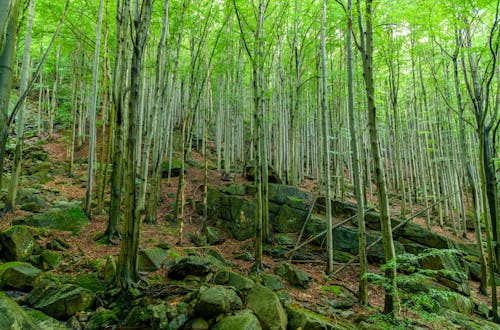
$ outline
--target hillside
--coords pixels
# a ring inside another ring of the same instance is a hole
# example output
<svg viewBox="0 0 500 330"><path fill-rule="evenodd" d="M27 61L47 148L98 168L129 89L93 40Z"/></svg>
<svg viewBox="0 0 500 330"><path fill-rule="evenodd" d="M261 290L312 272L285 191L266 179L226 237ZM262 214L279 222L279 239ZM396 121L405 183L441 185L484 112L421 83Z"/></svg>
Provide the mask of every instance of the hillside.
<svg viewBox="0 0 500 330"><path fill-rule="evenodd" d="M369 289L369 308L357 304L358 266L355 262L331 278L324 275L325 262L324 241L321 237L289 256L287 252L293 248L304 219L295 222L292 210L304 212L314 208L303 233L302 241L322 231L324 208L318 200L313 204L316 183L310 179L300 189L276 184L270 198L279 207L273 243L265 247L264 261L265 271L261 274L253 274L253 239L244 236L244 223L235 228L230 214L252 206L248 192L252 184L239 175L231 182L224 181L217 170L209 170L209 216L207 223L213 231L214 238L201 235L202 217L194 208L202 200L203 160L195 151L186 174L186 212L183 226L171 221L171 208L177 189L177 177L162 180L162 201L157 225L142 224L140 269L143 278L133 296L123 297L113 288L113 260L119 253L119 245L104 245L96 241L107 225L106 209L95 213L89 223L80 208L85 192L86 178L85 149L76 155L77 171L73 177L68 177L66 147L62 134L53 141L32 139L26 144L26 165L19 195L19 211L1 216L3 264L0 268L0 283L7 294L15 299L28 313L8 317L26 319L22 322L40 322L35 328L52 329L56 323L58 328L89 329L109 328L126 329L207 329L224 322L217 329L236 329L232 322L243 322L245 329L273 327L272 322L288 323L288 329L297 329L302 323L303 329L448 328L498 328L481 317L488 316L487 298L479 294L477 279L477 255L472 240L458 239L443 228L423 229L424 219L416 217L414 227L404 226L401 235L396 231L398 252L414 253L400 266L402 289L401 319L394 323L390 323L380 315L383 304L383 288L377 284L380 278L373 277ZM335 269L339 268L357 254L356 224L352 221L355 207L348 202L334 202L334 224L344 223L335 229ZM369 273L379 274L383 256L379 242L368 254L370 262ZM370 210L368 218L368 244L377 239L377 214ZM258 302L263 299L277 310L267 314L259 310ZM454 250L448 254L431 253L426 257L422 257L430 247ZM32 307L64 322L46 321ZM414 276L424 265L428 276ZM221 296L229 295L230 308L226 306ZM0 306L13 312L10 301ZM258 282L275 291L264 291ZM397 201L393 206L396 215L398 206ZM223 211L228 205L235 210ZM428 291L428 284L437 291ZM282 217L285 208L288 216ZM420 253L422 259L414 259Z"/></svg>

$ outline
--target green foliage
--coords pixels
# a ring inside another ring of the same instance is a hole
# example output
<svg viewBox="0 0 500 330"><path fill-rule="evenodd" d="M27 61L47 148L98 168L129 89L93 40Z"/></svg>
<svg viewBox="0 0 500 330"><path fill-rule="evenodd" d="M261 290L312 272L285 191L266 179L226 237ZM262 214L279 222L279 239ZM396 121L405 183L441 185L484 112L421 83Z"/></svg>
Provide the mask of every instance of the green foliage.
<svg viewBox="0 0 500 330"><path fill-rule="evenodd" d="M381 270L384 271L396 263L399 269L405 272L405 274L398 274L397 281L397 291L400 298L403 318L403 324L399 324L389 316L377 314L373 316L375 322L380 325L384 324L384 328L391 329L401 329L408 325L405 323L412 319L414 314L419 315L422 320L439 324L448 322L440 313L440 301L446 301L459 295L446 288L440 286L432 280L437 275L455 275L464 276L462 272L455 272L441 269L437 270L423 269L419 268L418 264L419 260L432 256L448 256L461 253L460 251L452 249L428 249L418 255L407 254L399 255L397 260L381 265ZM392 286L388 279L381 274L368 273L365 275L369 282L382 287L386 290L391 290Z"/></svg>

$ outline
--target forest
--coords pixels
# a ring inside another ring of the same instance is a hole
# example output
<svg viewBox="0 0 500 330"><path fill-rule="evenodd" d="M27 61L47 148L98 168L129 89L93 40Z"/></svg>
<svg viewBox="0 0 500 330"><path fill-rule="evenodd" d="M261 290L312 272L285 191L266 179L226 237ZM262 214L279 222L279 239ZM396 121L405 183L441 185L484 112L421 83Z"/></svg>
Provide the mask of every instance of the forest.
<svg viewBox="0 0 500 330"><path fill-rule="evenodd" d="M189 329L304 330L327 329L500 329L498 303L500 279L500 57L500 0L61 0L0 0L0 329Z"/></svg>

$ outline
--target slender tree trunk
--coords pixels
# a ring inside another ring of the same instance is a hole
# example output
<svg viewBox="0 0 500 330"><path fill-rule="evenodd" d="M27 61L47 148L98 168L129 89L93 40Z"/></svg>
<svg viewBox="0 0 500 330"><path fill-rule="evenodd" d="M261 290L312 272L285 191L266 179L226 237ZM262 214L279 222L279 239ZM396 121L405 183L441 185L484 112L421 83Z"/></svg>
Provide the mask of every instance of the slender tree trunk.
<svg viewBox="0 0 500 330"><path fill-rule="evenodd" d="M327 94L327 79L326 56L326 20L327 10L326 8L327 0L324 0L322 7L321 41L321 104L322 122L323 148L323 183L325 191L327 227L327 259L326 274L330 274L333 273L333 243L332 222L331 199L331 181L330 158L329 133L329 125L327 103L326 104Z"/></svg>
<svg viewBox="0 0 500 330"><path fill-rule="evenodd" d="M0 26L0 32L3 40L1 40L0 49L0 188L2 187L2 183L5 151L8 134L9 102L12 84L13 63L16 49L17 25L19 6L19 0L12 0L10 1L2 1L0 5L0 12L3 14L8 12ZM5 34L2 30L5 29Z"/></svg>
<svg viewBox="0 0 500 330"><path fill-rule="evenodd" d="M6 211L11 212L16 208L16 198L18 189L18 185L21 172L22 158L22 152L24 141L24 111L26 106L25 102L23 102L17 114L16 129L16 147L14 155L14 162L6 204ZM30 74L31 62L30 54L32 38L32 30L36 0L31 0L29 4L28 15L25 38L23 55L23 59L21 71L21 79L20 94L22 95L27 88Z"/></svg>
<svg viewBox="0 0 500 330"><path fill-rule="evenodd" d="M385 273L388 281L388 288L386 288L384 313L389 314L395 317L399 314L399 306L396 281L396 254L393 239L385 175L380 151L377 124L375 97L375 86L373 68L373 23L372 0L366 0L366 5L364 18L366 22L366 30L363 26L361 11L360 0L358 0L359 25L360 31L361 51L363 62L363 75L365 79L368 109L368 126L370 138L371 151L374 164L375 180L377 187L377 194L380 211L381 232L385 258L387 266Z"/></svg>
<svg viewBox="0 0 500 330"><path fill-rule="evenodd" d="M91 219L91 210L92 206L94 170L96 149L96 111L98 96L99 63L100 58L101 38L101 29L103 17L104 0L100 0L98 19L96 34L96 41L94 57L92 87L92 97L90 107L90 129L89 146L88 161L87 184L85 208L84 209L87 216Z"/></svg>
<svg viewBox="0 0 500 330"><path fill-rule="evenodd" d="M122 290L126 291L131 288L132 284L137 283L139 276L137 265L137 261L139 249L141 218L137 203L137 192L136 187L138 154L137 145L137 128L139 109L139 94L141 86L141 73L142 59L146 43L151 18L152 0L145 0L140 3L140 12L139 9L139 3L136 3L135 13L133 22L135 32L132 45L133 48L130 81L129 113L128 128L128 137L127 156L125 170L125 207L123 228L119 259L117 269L117 281Z"/></svg>
<svg viewBox="0 0 500 330"><path fill-rule="evenodd" d="M368 304L367 281L365 275L367 271L366 238L365 216L362 178L360 166L358 146L357 132L354 103L354 68L352 46L353 23L352 10L352 0L348 0L347 5L347 13L348 17L347 24L346 47L347 53L347 62L348 104L349 122L351 149L351 156L353 171L355 193L357 204L357 218L359 234L359 253L360 267L359 298L360 304L364 306Z"/></svg>

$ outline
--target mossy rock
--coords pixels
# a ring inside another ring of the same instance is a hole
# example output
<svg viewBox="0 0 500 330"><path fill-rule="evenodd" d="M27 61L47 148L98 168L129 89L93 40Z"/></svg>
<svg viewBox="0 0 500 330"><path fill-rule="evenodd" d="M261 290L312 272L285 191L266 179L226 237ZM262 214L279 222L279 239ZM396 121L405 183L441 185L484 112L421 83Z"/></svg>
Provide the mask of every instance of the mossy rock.
<svg viewBox="0 0 500 330"><path fill-rule="evenodd" d="M168 257L168 251L157 247L151 247L153 248L144 249L139 251L138 260L138 270L145 272L150 272L155 271L161 269L163 261Z"/></svg>
<svg viewBox="0 0 500 330"><path fill-rule="evenodd" d="M232 310L241 309L242 305L242 301L234 291L234 290L219 285L214 287L209 288L202 292L196 306L197 315L200 315L209 318L213 318L220 314L226 313Z"/></svg>
<svg viewBox="0 0 500 330"><path fill-rule="evenodd" d="M325 299L325 304L335 309L348 309L355 305L357 301L357 297L348 289L342 286L336 285L327 286L323 287L323 292L329 292L331 296L327 299Z"/></svg>
<svg viewBox="0 0 500 330"><path fill-rule="evenodd" d="M174 265L169 269L168 276L173 279L180 280L184 279L187 275L204 276L215 270L214 262L209 258L204 258L196 256L188 256L186 257L181 257L176 260Z"/></svg>
<svg viewBox="0 0 500 330"><path fill-rule="evenodd" d="M41 272L41 270L33 266L29 263L16 261L13 261L0 265L0 285L4 287L17 289L23 291L28 291L32 289L34 285L36 279Z"/></svg>
<svg viewBox="0 0 500 330"><path fill-rule="evenodd" d="M239 329L252 330L261 330L262 328L256 316L249 310L245 310L235 314L231 316L226 317L216 324L213 330L235 330Z"/></svg>
<svg viewBox="0 0 500 330"><path fill-rule="evenodd" d="M436 251L436 253L430 254L419 260L420 266L425 269L434 271L430 276L434 277L438 282L451 289L459 293L469 296L470 294L470 288L468 282L468 278L466 266L464 264L459 258L455 252L445 253L442 251Z"/></svg>
<svg viewBox="0 0 500 330"><path fill-rule="evenodd" d="M89 223L89 219L80 207L76 206L72 203L68 203L66 207L56 208L49 209L47 212L36 214L24 219L17 219L15 222L26 225L36 227L42 227L57 230L66 231L70 231L73 235L77 235L80 231L82 226Z"/></svg>
<svg viewBox="0 0 500 330"><path fill-rule="evenodd" d="M170 169L170 177L176 177L180 175L180 171L181 169L182 163L180 159L173 159L170 164L168 161L164 162L163 161L161 165L162 177L164 178L168 178L169 171ZM184 170L186 173L187 169L187 165L185 162L184 166Z"/></svg>
<svg viewBox="0 0 500 330"><path fill-rule="evenodd" d="M73 284L62 283L46 278L42 278L36 282L34 288L26 298L26 301L35 308L38 309L51 316L61 320L65 320L78 312L87 310L93 306L95 299L95 293Z"/></svg>
<svg viewBox="0 0 500 330"><path fill-rule="evenodd" d="M304 223L304 221L307 215L305 211L295 208L289 206L285 204L280 209L278 216L274 220L273 226L276 231L282 233L292 233L300 231ZM292 197L287 196L287 200Z"/></svg>
<svg viewBox="0 0 500 330"><path fill-rule="evenodd" d="M36 245L34 238L30 230L23 226L16 225L5 230L0 233L0 242L2 246L2 252L5 257L9 260L23 260L29 257L32 253Z"/></svg>
<svg viewBox="0 0 500 330"><path fill-rule="evenodd" d="M328 330L355 330L356 327L347 322L339 321L337 320L335 321L324 316L315 313L298 306L294 305L289 305L285 306L288 317L289 329Z"/></svg>
<svg viewBox="0 0 500 330"><path fill-rule="evenodd" d="M284 279L288 281L291 285L300 287L305 288L309 288L309 283L311 279L306 273L289 263L283 262L278 265L275 270L276 274L280 276Z"/></svg>
<svg viewBox="0 0 500 330"><path fill-rule="evenodd" d="M272 274L268 274L264 273L263 275L262 273L262 284L266 287L274 291L280 290L285 288L285 287L280 277Z"/></svg>
<svg viewBox="0 0 500 330"><path fill-rule="evenodd" d="M28 308L24 310L31 318L35 324L38 330L69 330L72 328L67 327L61 322L47 315L40 311L35 309Z"/></svg>
<svg viewBox="0 0 500 330"><path fill-rule="evenodd" d="M33 320L13 299L9 297L3 292L0 291L0 329L27 330L38 330L40 329Z"/></svg>
<svg viewBox="0 0 500 330"><path fill-rule="evenodd" d="M228 184L230 185L225 185L220 187L219 190L224 193L230 195L240 196L244 196L245 195L247 190L247 186L243 184Z"/></svg>
<svg viewBox="0 0 500 330"><path fill-rule="evenodd" d="M46 250L44 251L43 251L41 255L40 254L42 267L45 270L49 270L58 268L60 266L61 262L63 259L63 255L54 251Z"/></svg>
<svg viewBox="0 0 500 330"><path fill-rule="evenodd" d="M247 305L247 308L253 311L261 323L263 329L276 330L286 330L288 322L286 313L278 297L269 289L259 284L255 284L251 290L248 293L246 301Z"/></svg>
<svg viewBox="0 0 500 330"><path fill-rule="evenodd" d="M227 269L221 269L215 274L214 281L217 284L230 286L234 288L239 292L249 290L255 285L254 281L242 275Z"/></svg>

